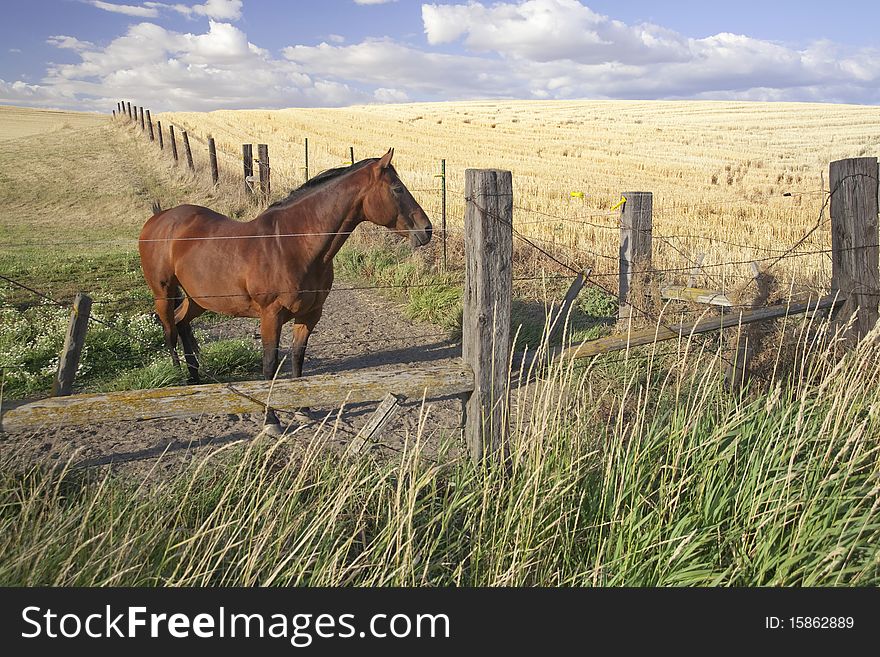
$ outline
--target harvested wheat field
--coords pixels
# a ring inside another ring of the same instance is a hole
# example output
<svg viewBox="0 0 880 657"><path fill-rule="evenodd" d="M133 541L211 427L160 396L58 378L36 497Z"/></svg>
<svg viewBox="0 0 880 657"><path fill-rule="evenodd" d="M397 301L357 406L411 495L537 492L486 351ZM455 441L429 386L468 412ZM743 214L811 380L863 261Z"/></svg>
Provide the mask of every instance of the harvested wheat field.
<svg viewBox="0 0 880 657"><path fill-rule="evenodd" d="M13 139L55 131L65 128L74 128L92 126L106 122L107 116L95 113L75 112L55 110L43 110L31 108L8 106L0 106L0 140Z"/></svg>
<svg viewBox="0 0 880 657"><path fill-rule="evenodd" d="M514 172L515 220L523 233L543 241L550 250L578 267L591 266L596 274L616 272L619 241L615 205L624 191L651 191L654 195L654 265L658 268L687 268L697 253L706 253L704 266L713 287L730 287L749 274L749 260L780 256L816 224L826 197L828 163L835 159L877 154L880 149L880 107L819 104L671 101L479 101L309 109L218 111L207 113L166 113L156 118L189 129L196 156L207 160L204 138L214 136L223 166L238 176L242 142L268 143L274 192L279 195L305 181L304 140L309 139L309 174L348 163L350 145L357 159L381 155L390 145L396 148L395 165L424 207L435 216L439 213L440 160L446 159L451 225L460 224L463 211L463 175L465 168L504 168ZM825 290L830 276L830 259L823 252L784 260L774 270L786 282ZM830 246L830 229L825 222L795 252L822 251Z"/></svg>

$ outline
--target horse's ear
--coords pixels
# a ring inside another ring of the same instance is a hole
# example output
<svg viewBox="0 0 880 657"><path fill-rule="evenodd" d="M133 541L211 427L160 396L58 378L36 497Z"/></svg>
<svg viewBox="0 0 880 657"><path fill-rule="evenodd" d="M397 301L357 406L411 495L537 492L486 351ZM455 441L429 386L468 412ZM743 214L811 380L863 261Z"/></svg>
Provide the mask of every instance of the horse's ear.
<svg viewBox="0 0 880 657"><path fill-rule="evenodd" d="M388 152L379 160L379 168L383 169L387 168L390 164L393 156L394 150L393 148L390 148Z"/></svg>

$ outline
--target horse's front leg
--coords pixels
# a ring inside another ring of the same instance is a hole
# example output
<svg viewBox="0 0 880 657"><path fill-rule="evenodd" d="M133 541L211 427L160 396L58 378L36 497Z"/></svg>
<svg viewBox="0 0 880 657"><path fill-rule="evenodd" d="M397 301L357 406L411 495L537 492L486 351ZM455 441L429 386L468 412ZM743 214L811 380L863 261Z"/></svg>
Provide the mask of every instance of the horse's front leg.
<svg viewBox="0 0 880 657"><path fill-rule="evenodd" d="M278 348L282 325L289 317L283 309L277 309L269 307L262 312L260 327L263 352L263 374L266 379L271 380L276 376L278 368ZM264 429L272 433L281 433L279 420L273 409L267 406L266 411L265 425Z"/></svg>
<svg viewBox="0 0 880 657"><path fill-rule="evenodd" d="M308 313L297 316L294 321L293 332L293 339L291 351L292 361L292 371L291 376L295 378L302 376L302 372L307 344L311 333L320 319L322 314L322 307Z"/></svg>

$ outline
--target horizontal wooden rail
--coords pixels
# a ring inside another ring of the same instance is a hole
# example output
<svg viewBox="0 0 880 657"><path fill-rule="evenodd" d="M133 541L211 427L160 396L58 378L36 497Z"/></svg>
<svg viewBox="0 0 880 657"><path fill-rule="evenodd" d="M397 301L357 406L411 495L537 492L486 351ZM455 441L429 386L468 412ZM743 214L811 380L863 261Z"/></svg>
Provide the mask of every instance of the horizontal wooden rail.
<svg viewBox="0 0 880 657"><path fill-rule="evenodd" d="M408 367L395 371L358 371L270 381L250 381L231 384L213 384L97 394L85 394L45 399L11 408L0 417L0 429L7 431L31 430L49 426L84 425L100 422L182 417L206 414L234 414L263 412L267 401L276 409L308 407L325 408L337 407L344 403L357 403L381 400L389 392L415 399L442 397L470 393L474 387L473 371L459 360L449 363Z"/></svg>
<svg viewBox="0 0 880 657"><path fill-rule="evenodd" d="M561 350L557 355L557 359L583 358L643 345L699 334L782 317L831 308L843 304L845 300L841 298L826 297L817 301L787 305L781 305L730 313L720 317L712 317L693 323L650 327L625 333L616 334L593 340Z"/></svg>
<svg viewBox="0 0 880 657"><path fill-rule="evenodd" d="M708 289L684 286L669 285L661 288L661 297L664 299L679 300L726 307L731 307L734 305L727 295L722 292Z"/></svg>

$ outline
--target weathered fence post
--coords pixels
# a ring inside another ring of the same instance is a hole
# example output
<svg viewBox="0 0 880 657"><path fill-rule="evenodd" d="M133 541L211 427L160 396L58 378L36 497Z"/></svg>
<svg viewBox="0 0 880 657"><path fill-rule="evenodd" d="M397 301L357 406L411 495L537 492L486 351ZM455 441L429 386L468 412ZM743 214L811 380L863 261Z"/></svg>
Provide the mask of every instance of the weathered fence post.
<svg viewBox="0 0 880 657"><path fill-rule="evenodd" d="M160 150L164 150L164 145L161 121L157 121L157 128L158 138Z"/></svg>
<svg viewBox="0 0 880 657"><path fill-rule="evenodd" d="M132 119L132 112L131 103L127 101L126 103L127 105L127 112L129 121L133 120Z"/></svg>
<svg viewBox="0 0 880 657"><path fill-rule="evenodd" d="M249 192L253 192L253 153L252 144L242 144L242 157L243 165L245 190Z"/></svg>
<svg viewBox="0 0 880 657"><path fill-rule="evenodd" d="M512 175L510 171L468 169L465 173L465 243L466 265L463 304L462 352L464 361L473 369L475 386L465 405L464 432L472 460L478 464L487 459L502 460L508 453L508 399L507 376L511 344L510 335L510 320L512 289L512 258L513 216Z"/></svg>
<svg viewBox="0 0 880 657"><path fill-rule="evenodd" d="M305 181L307 182L309 179L309 157L308 138L304 138L304 161Z"/></svg>
<svg viewBox="0 0 880 657"><path fill-rule="evenodd" d="M115 122L116 116L116 110L112 110L112 117Z"/></svg>
<svg viewBox="0 0 880 657"><path fill-rule="evenodd" d="M652 217L652 192L626 192L622 195L624 199L620 219L619 278L619 312L618 319L622 321L628 320L632 314L630 299L633 292L634 274L642 273L651 267Z"/></svg>
<svg viewBox="0 0 880 657"><path fill-rule="evenodd" d="M142 106L139 108L140 116L140 124L142 131L145 131L144 109Z"/></svg>
<svg viewBox="0 0 880 657"><path fill-rule="evenodd" d="M848 321L852 314L857 311L857 316L853 328L856 338L860 338L873 328L878 319L878 296L880 289L878 266L880 255L878 228L878 159L874 157L841 159L831 163L829 176L831 229L832 233L832 294L838 293L847 300L839 315L843 321Z"/></svg>
<svg viewBox="0 0 880 657"><path fill-rule="evenodd" d="M216 185L219 181L219 175L215 142L214 137L208 137L208 143L209 157L212 181Z"/></svg>
<svg viewBox="0 0 880 657"><path fill-rule="evenodd" d="M731 328L731 335L727 336L728 343L735 354L732 361L728 361L725 370L725 386L729 392L738 392L745 388L750 376L750 366L751 362L758 352L764 331L756 322L745 327L738 326L736 332ZM774 277L767 272L762 272L757 262L752 262L753 281L736 296L737 305L746 307L752 310L756 310L766 305L775 282Z"/></svg>
<svg viewBox="0 0 880 657"><path fill-rule="evenodd" d="M350 159L351 165L355 165L354 152L353 146L350 146Z"/></svg>
<svg viewBox="0 0 880 657"><path fill-rule="evenodd" d="M146 122L148 127L148 131L150 142L154 141L154 134L153 127L150 110L146 110Z"/></svg>
<svg viewBox="0 0 880 657"><path fill-rule="evenodd" d="M59 365L52 389L52 396L66 396L72 393L74 380L86 335L92 301L90 297L82 293L78 293L75 298L66 336L59 361Z"/></svg>
<svg viewBox="0 0 880 657"><path fill-rule="evenodd" d="M567 323L573 305L584 286L592 270L588 270L579 274L571 284L560 306L555 312L551 312L551 316L547 340L548 344L552 344L562 331Z"/></svg>
<svg viewBox="0 0 880 657"><path fill-rule="evenodd" d="M446 160L441 158L441 224L442 246L442 258L443 272L447 271L447 226L446 193Z"/></svg>
<svg viewBox="0 0 880 657"><path fill-rule="evenodd" d="M258 144L258 160L259 172L260 188L263 195L268 198L270 194L270 170L268 150L268 144Z"/></svg>
<svg viewBox="0 0 880 657"><path fill-rule="evenodd" d="M170 136L170 140L172 153L175 164L179 161L176 145L175 133L173 124L169 127Z"/></svg>
<svg viewBox="0 0 880 657"><path fill-rule="evenodd" d="M185 151L188 167L190 170L194 171L195 169L192 157L192 154L188 138L187 130L183 130L182 133Z"/></svg>

